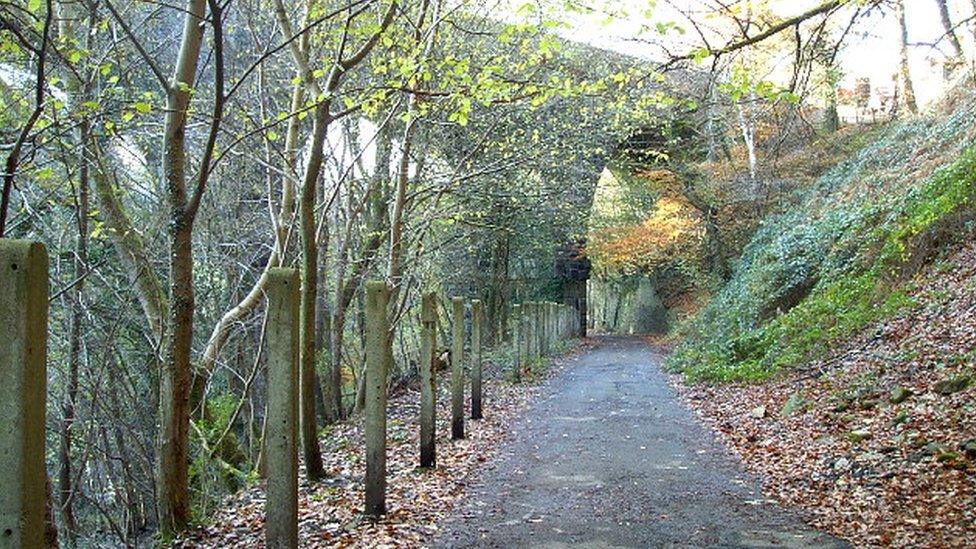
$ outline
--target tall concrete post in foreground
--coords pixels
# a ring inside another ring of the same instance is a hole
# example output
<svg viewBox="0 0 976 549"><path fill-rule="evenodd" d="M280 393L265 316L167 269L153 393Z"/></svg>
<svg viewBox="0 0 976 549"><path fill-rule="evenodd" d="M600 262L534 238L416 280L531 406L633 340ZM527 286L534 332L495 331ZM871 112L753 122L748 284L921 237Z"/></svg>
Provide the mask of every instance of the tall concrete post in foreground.
<svg viewBox="0 0 976 549"><path fill-rule="evenodd" d="M436 463L435 441L436 437L436 380L433 367L437 346L437 311L436 294L428 293L423 296L421 316L421 345L420 368L421 397L420 420L420 467L434 467Z"/></svg>
<svg viewBox="0 0 976 549"><path fill-rule="evenodd" d="M454 297L452 301L452 345L451 362L452 426L452 440L464 439L464 393L465 389L464 368L464 342L465 336L464 313L464 302L462 297Z"/></svg>
<svg viewBox="0 0 976 549"><path fill-rule="evenodd" d="M267 286L268 320L267 329L268 383L266 433L267 473L266 524L266 543L269 548L295 548L298 543L298 409L299 387L298 371L299 349L299 297L300 279L296 269L275 268L270 270Z"/></svg>
<svg viewBox="0 0 976 549"><path fill-rule="evenodd" d="M48 300L48 259L44 244L25 241L0 239L0 329L2 333L0 344L0 547L23 548L43 547L45 542L45 501L46 495L44 453Z"/></svg>
<svg viewBox="0 0 976 549"><path fill-rule="evenodd" d="M483 419L482 400L482 326L483 309L481 300L472 300L472 307L471 355L471 382L472 386L471 405L471 419Z"/></svg>
<svg viewBox="0 0 976 549"><path fill-rule="evenodd" d="M386 466L386 421L388 365L392 364L392 350L387 310L391 293L388 285L382 281L372 281L366 285L366 323L365 422L366 466L365 491L365 513L375 517L385 514Z"/></svg>

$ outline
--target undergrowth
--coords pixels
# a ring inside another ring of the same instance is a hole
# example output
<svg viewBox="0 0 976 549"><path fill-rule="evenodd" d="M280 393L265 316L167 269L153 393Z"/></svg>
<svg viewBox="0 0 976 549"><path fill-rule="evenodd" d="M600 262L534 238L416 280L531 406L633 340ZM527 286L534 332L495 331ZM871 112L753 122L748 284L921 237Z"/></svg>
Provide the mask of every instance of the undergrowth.
<svg viewBox="0 0 976 549"><path fill-rule="evenodd" d="M767 221L747 246L731 280L696 319L681 329L682 343L668 361L669 368L683 372L693 381L760 381L785 368L821 357L831 346L914 304L905 286L935 255L970 232L976 194L976 146L962 151L955 160L934 171L923 183L892 185L889 193L878 180L898 172L898 163L878 164L878 158L897 159L904 165L913 158L900 158L892 149L911 150L932 127L917 128L895 127L891 133L822 177L805 204ZM938 134L948 155L965 134L959 125Z"/></svg>

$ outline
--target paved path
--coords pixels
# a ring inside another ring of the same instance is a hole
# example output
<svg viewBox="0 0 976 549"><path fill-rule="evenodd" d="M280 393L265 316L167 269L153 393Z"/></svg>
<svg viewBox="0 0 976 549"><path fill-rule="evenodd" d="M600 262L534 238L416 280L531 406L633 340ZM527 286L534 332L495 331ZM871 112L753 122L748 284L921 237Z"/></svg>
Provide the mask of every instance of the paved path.
<svg viewBox="0 0 976 549"><path fill-rule="evenodd" d="M565 371L550 382L545 399L535 405L513 429L513 435L471 487L465 501L445 526L435 545L442 547L588 547L844 547L842 542L807 528L794 514L763 501L757 480L750 477L677 399L660 368L663 357L636 338L602 338L599 346L576 359Z"/></svg>

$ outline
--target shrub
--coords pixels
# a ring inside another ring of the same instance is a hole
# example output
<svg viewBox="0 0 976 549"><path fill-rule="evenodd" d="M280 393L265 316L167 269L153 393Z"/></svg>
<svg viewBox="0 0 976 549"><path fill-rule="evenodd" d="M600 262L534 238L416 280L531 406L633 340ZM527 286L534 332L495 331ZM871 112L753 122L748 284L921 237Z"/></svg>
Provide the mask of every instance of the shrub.
<svg viewBox="0 0 976 549"><path fill-rule="evenodd" d="M976 147L967 149L957 159L935 171L924 182L907 185L877 185L875 180L913 159L903 152L932 131L941 139L959 138L965 128L950 118L948 130L915 123L895 127L889 135L824 175L794 210L766 220L736 264L732 279L696 319L679 330L685 339L668 361L670 369L682 371L692 380L723 381L752 381L764 379L777 371L815 358L840 341L914 303L903 288L934 256L969 233L974 216L973 200L976 193Z"/></svg>

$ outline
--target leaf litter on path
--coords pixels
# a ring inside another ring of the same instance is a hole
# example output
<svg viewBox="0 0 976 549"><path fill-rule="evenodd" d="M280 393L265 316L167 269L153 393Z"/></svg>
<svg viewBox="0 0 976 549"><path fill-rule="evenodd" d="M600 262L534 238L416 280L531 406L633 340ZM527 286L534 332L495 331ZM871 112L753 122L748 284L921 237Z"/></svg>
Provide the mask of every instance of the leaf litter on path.
<svg viewBox="0 0 976 549"><path fill-rule="evenodd" d="M300 474L299 505L299 535L301 547L378 548L421 547L438 532L438 525L464 495L471 477L488 460L492 459L522 414L544 391L546 380L559 371L589 343L584 341L567 355L554 359L545 379L537 383L513 384L503 380L501 366L486 364L484 391L485 418L481 420L466 419L466 440L450 441L450 414L449 375L445 373L438 375L438 394L436 468L428 470L419 470L419 387L415 382L389 398L387 422L387 515L375 522L362 515L365 466L362 416L330 427L320 439L327 480L312 485ZM206 525L195 528L175 543L173 547L264 547L264 482L231 495ZM470 395L468 391L465 410L470 410Z"/></svg>

